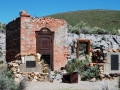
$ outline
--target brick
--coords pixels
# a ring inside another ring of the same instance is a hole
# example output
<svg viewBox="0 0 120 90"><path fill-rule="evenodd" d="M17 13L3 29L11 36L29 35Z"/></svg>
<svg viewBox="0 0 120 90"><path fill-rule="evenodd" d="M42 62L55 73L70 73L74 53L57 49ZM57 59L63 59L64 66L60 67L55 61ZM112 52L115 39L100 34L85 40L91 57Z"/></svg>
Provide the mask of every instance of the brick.
<svg viewBox="0 0 120 90"><path fill-rule="evenodd" d="M6 35L7 40L6 41L7 54L6 58L8 62L9 61L15 60L15 55L17 55L17 54L22 52L23 53L36 53L36 38L35 31L39 31L43 28L45 27L50 29L52 33L53 31L55 35L54 36L55 40L54 38L54 45L53 49L54 54L53 58L54 62L54 66L55 70L58 64L60 68L60 63L63 67L66 60L66 55L65 55L67 48L63 46L59 45L61 44L56 43L57 39L56 41L56 36L58 36L58 34L63 34L64 28L67 24L67 22L63 20L51 18L50 17L34 18L29 15L24 11L20 13L20 17L16 18L16 20L12 21L9 23L7 25L6 33L9 32L11 32L11 35ZM61 41L60 42L60 43L64 43L63 36L62 39L59 37ZM11 48L12 46L12 52L11 50L10 46ZM14 38L11 37L14 36ZM62 29L60 28L63 27ZM15 42L17 43L14 43Z"/></svg>

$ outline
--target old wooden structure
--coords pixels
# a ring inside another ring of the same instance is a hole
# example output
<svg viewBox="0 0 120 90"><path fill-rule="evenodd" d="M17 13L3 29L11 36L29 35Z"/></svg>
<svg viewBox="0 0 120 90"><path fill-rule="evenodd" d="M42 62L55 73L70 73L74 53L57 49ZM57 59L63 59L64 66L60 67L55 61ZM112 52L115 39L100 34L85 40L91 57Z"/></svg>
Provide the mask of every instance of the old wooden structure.
<svg viewBox="0 0 120 90"><path fill-rule="evenodd" d="M89 39L85 39L81 38L83 39L80 38L78 39L77 40L77 44L76 55L77 59L79 56L80 44L86 44L86 54L90 55L90 40Z"/></svg>

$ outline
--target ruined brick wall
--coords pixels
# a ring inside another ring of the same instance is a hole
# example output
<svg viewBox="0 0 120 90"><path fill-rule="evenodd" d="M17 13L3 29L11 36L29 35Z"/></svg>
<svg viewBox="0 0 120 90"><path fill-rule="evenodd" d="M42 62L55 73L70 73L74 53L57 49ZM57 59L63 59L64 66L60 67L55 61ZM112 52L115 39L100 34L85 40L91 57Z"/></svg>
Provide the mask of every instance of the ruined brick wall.
<svg viewBox="0 0 120 90"><path fill-rule="evenodd" d="M26 14L26 12L24 11L22 12L20 12L20 17L15 20L11 22L7 25L7 30L6 34L7 38L6 37L7 41L6 43L7 45L7 61L10 61L15 59L15 55L19 53L24 54L36 53L36 36L35 31L40 31L43 27L47 28L51 30L51 32L54 32L54 37L53 52L54 70L58 70L60 67L64 67L67 59L66 58L66 49L67 51L66 43L66 39L65 41L67 30L67 22L63 20L50 18L51 17L35 18L29 16L31 15Z"/></svg>
<svg viewBox="0 0 120 90"><path fill-rule="evenodd" d="M12 21L6 25L6 61L8 62L14 60L15 60L15 56L19 53L20 53L20 18L15 18L17 19Z"/></svg>
<svg viewBox="0 0 120 90"><path fill-rule="evenodd" d="M64 67L67 62L66 57L67 53L66 55L67 47L66 49L67 45L67 38L66 40L67 36L66 33L67 35L67 24L63 24L65 25L58 27L56 31L55 30L54 44L54 65L56 70L59 70L61 68L59 67Z"/></svg>
<svg viewBox="0 0 120 90"><path fill-rule="evenodd" d="M53 31L54 33L54 47L53 45L54 51L53 51L54 69L57 70L61 67L64 66L65 66L66 58L66 49L67 51L65 40L66 36L65 36L67 32L67 24L64 20L54 19L49 17L37 18L33 18L29 16L25 15L24 15L22 16L21 17L21 53L36 53L36 40L35 31L39 31L43 28L45 27L50 29L52 33Z"/></svg>

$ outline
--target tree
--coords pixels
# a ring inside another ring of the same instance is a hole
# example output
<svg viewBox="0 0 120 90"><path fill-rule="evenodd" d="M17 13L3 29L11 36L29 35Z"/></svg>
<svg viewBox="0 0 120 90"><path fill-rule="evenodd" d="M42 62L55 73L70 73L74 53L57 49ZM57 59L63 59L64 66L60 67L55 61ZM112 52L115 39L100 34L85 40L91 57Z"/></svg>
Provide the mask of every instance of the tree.
<svg viewBox="0 0 120 90"><path fill-rule="evenodd" d="M5 23L1 23L0 21L0 29L6 29L6 24Z"/></svg>

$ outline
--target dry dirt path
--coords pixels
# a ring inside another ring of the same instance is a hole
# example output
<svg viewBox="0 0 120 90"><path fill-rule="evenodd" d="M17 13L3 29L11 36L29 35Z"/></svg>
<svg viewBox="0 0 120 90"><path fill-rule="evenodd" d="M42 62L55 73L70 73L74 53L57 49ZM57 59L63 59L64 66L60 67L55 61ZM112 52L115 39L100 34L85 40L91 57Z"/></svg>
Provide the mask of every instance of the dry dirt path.
<svg viewBox="0 0 120 90"><path fill-rule="evenodd" d="M55 79L53 83L49 82L27 82L27 86L26 90L102 90L100 89L94 89L98 87L98 88L102 86L101 84L105 81L104 80L100 81L93 82L85 81L80 81L79 79L78 83L71 83L73 84L67 83L62 83L60 79L59 81L56 80ZM116 90L118 89L114 86L117 86L118 82L117 84L118 81L118 78L113 79L115 80L105 80L106 83L107 81L110 89L108 90Z"/></svg>

